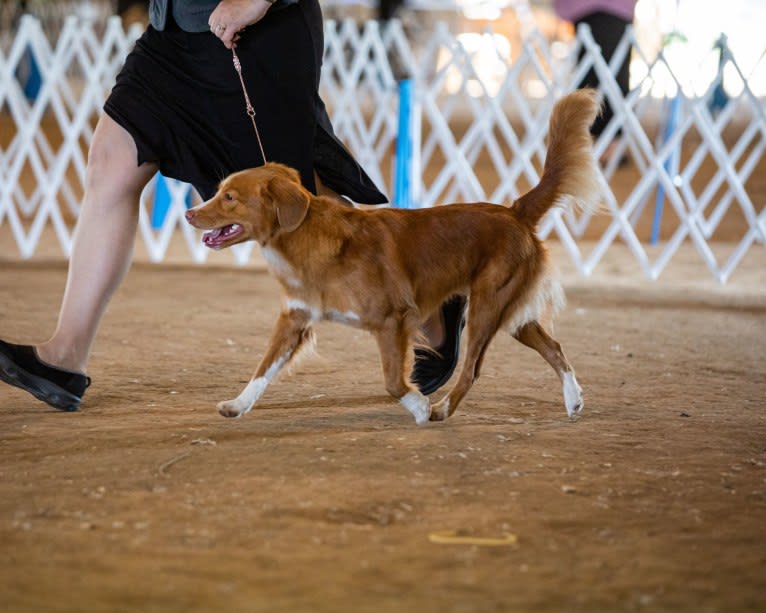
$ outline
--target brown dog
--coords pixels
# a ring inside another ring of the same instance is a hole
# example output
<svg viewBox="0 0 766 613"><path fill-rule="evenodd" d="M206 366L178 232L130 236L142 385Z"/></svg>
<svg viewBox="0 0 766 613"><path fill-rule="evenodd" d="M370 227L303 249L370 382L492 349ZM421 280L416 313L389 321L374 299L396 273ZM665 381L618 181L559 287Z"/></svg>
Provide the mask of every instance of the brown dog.
<svg viewBox="0 0 766 613"><path fill-rule="evenodd" d="M271 163L227 176L212 199L186 213L187 219L196 228L213 229L202 237L206 245L216 250L248 240L257 240L269 267L284 289L283 305L268 348L251 381L236 399L219 403L220 414L237 418L250 410L273 379L311 335L312 325L323 320L335 321L371 331L378 342L387 391L412 413L418 425L450 416L476 380L488 345L501 326L524 344L538 351L561 378L566 411L571 416L583 409L582 391L559 344L546 333L539 321L563 306L563 293L552 272L547 250L535 233L535 226L550 208L574 201L587 210L596 208L600 192L588 128L599 111L599 99L593 90L578 90L557 102L550 117L549 148L540 183L508 208L492 204L457 204L417 210L384 209L358 210L327 197L315 197L301 185L297 172L283 165ZM435 407L408 379L408 360L421 323L453 294L468 295L467 346L463 367L455 386Z"/></svg>

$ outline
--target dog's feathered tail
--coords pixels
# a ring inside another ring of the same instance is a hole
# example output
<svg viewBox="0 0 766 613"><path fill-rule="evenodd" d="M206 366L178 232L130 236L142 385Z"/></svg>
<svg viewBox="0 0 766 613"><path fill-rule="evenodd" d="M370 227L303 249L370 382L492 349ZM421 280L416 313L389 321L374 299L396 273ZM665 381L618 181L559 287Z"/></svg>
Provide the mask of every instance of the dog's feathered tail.
<svg viewBox="0 0 766 613"><path fill-rule="evenodd" d="M535 226L552 206L567 204L572 199L578 207L584 210L598 210L601 192L592 146L592 139L589 129L601 108L600 95L593 89L580 89L560 99L553 108L549 122L549 136L548 149L541 179L537 186L521 197L514 204L513 209L518 219Z"/></svg>

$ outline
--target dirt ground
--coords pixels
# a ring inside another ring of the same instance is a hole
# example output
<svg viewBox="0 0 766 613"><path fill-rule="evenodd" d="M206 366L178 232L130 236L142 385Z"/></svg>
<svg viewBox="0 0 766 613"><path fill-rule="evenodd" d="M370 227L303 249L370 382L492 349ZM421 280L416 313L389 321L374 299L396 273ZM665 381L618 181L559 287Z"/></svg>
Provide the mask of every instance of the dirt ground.
<svg viewBox="0 0 766 613"><path fill-rule="evenodd" d="M597 277L583 281L563 267L569 301L555 332L576 369L585 394L585 411L576 421L566 418L559 381L539 356L502 334L491 348L481 378L452 419L422 428L385 392L374 341L366 333L327 323L318 329L318 356L306 359L267 391L259 407L239 421L218 417L214 403L237 394L248 379L268 338L279 305L277 284L258 268L135 265L106 315L91 362L92 385L78 414L56 413L17 389L0 388L0 609L6 611L766 611L766 318L766 268L762 249L748 257L726 288L687 268L700 260L689 246L655 285L630 275L636 264L616 249ZM4 338L17 341L41 340L51 331L66 276L61 260L21 262L0 259L0 329ZM458 543L435 542L443 531L457 531ZM516 543L476 544L476 537L512 541Z"/></svg>

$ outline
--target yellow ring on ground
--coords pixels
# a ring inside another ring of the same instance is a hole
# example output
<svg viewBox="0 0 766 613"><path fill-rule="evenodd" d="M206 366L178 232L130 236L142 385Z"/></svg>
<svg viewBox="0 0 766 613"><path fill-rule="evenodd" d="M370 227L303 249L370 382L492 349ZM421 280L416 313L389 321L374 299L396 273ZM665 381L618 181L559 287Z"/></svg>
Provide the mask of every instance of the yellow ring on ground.
<svg viewBox="0 0 766 613"><path fill-rule="evenodd" d="M504 533L502 537L475 537L461 534L455 530L434 531L428 535L429 541L440 544L456 544L467 545L490 546L505 546L517 544L518 540L516 534Z"/></svg>

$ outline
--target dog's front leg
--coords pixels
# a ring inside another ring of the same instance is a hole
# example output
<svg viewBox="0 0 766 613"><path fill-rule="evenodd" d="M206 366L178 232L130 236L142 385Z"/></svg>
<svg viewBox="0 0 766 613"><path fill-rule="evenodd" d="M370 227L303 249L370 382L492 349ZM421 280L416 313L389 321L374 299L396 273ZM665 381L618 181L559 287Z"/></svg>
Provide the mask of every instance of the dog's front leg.
<svg viewBox="0 0 766 613"><path fill-rule="evenodd" d="M409 336L402 321L392 317L385 321L383 328L376 333L376 338L378 343L387 391L401 402L404 407L413 415L417 424L422 425L428 422L431 414L430 400L412 385L408 382L406 364L406 358L410 349Z"/></svg>
<svg viewBox="0 0 766 613"><path fill-rule="evenodd" d="M292 358L310 335L311 331L310 325L311 321L310 314L306 311L293 309L289 311L283 311L278 318L268 348L251 380L238 397L232 400L221 402L217 405L220 414L226 417L239 417L251 410L263 393L268 385L280 371Z"/></svg>

